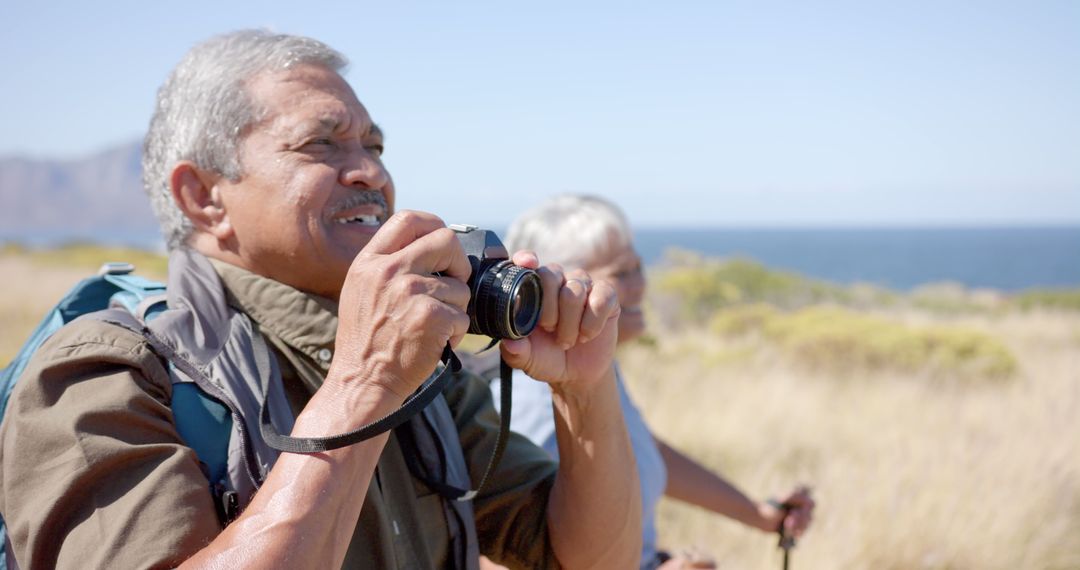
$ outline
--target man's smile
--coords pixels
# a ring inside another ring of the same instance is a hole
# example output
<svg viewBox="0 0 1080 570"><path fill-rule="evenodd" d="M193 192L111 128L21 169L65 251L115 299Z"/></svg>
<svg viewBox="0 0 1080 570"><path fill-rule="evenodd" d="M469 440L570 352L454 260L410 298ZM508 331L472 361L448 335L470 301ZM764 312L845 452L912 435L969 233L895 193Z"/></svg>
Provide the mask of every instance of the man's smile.
<svg viewBox="0 0 1080 570"><path fill-rule="evenodd" d="M331 211L329 218L333 223L366 228L379 228L388 216L388 208L385 198L381 192L373 190L357 192L343 202L335 206Z"/></svg>

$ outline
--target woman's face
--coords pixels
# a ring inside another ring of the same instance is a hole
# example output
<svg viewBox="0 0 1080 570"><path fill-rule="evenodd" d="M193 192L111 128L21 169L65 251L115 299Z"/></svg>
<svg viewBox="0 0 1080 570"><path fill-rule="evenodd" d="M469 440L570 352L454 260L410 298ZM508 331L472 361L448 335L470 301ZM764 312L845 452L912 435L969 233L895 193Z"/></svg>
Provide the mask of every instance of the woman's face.
<svg viewBox="0 0 1080 570"><path fill-rule="evenodd" d="M641 306L645 295L646 282L640 258L631 243L609 246L596 254L594 262L585 267L593 279L607 281L615 286L621 307L621 313L618 326L618 342L622 343L639 337L645 330L645 322Z"/></svg>

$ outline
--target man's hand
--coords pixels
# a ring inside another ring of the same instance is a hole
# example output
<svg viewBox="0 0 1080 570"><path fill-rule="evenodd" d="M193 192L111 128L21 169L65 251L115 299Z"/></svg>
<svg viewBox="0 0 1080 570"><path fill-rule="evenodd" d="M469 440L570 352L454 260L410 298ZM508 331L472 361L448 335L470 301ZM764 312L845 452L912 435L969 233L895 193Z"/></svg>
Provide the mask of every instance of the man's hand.
<svg viewBox="0 0 1080 570"><path fill-rule="evenodd" d="M514 254L513 260L515 264L537 270L543 286L543 306L537 328L528 338L501 342L503 357L513 367L522 369L532 378L548 382L555 390L572 389L579 382L591 382L603 377L612 365L617 337L617 326L620 310L615 289L605 281L592 281L588 274L580 270L565 271L558 265L538 267L538 260L532 252L522 251Z"/></svg>
<svg viewBox="0 0 1080 570"><path fill-rule="evenodd" d="M466 312L470 294L467 283L471 267L456 236L436 215L413 211L400 211L390 218L355 259L350 268L340 297L336 352L327 380L347 384L356 382L391 391L402 399L412 394L433 371L448 341L455 346L469 329L469 319Z"/></svg>
<svg viewBox="0 0 1080 570"><path fill-rule="evenodd" d="M328 376L297 417L291 435L295 437L323 437L359 427L392 413L432 373L446 343L459 341L470 325L466 313L470 265L454 233L432 214L405 211L391 217L352 263L340 296L336 351ZM368 489L389 434L384 433L356 444L314 455L282 453L261 488L243 514L184 566L193 567L341 567Z"/></svg>
<svg viewBox="0 0 1080 570"><path fill-rule="evenodd" d="M558 472L550 494L547 513L550 543L562 566L568 568L637 568L641 554L642 542L640 489L632 450L620 407L613 361L620 310L615 288L603 281L593 282L586 273L553 266L539 268L536 256L530 252L516 252L513 263L537 270L543 285L543 305L537 329L527 338L501 342L502 355L508 364L551 386L560 462Z"/></svg>

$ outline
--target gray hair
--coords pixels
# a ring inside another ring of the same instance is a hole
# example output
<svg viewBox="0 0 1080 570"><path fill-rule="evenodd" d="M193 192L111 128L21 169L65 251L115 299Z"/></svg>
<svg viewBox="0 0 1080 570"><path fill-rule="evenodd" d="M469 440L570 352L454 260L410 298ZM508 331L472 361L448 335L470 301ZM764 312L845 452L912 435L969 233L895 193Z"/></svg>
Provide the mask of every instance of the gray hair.
<svg viewBox="0 0 1080 570"><path fill-rule="evenodd" d="M524 213L511 224L506 236L506 246L511 252L523 249L533 250L544 264L557 263L567 267L586 267L598 261L597 257L602 255L613 246L629 245L633 240L629 225L623 213L612 202L596 196L567 194L556 196Z"/></svg>
<svg viewBox="0 0 1080 570"><path fill-rule="evenodd" d="M215 37L195 46L183 58L158 90L155 110L144 142L143 163L143 185L160 224L163 235L170 250L182 245L193 231L192 223L174 203L170 188L171 172L177 162L188 159L200 168L221 174L233 182L243 175L238 153L240 142L252 125L263 117L265 110L257 108L246 89L247 82L263 72L285 70L301 64L317 65L341 73L348 63L343 55L322 43L310 38L273 33L263 30L242 30Z"/></svg>

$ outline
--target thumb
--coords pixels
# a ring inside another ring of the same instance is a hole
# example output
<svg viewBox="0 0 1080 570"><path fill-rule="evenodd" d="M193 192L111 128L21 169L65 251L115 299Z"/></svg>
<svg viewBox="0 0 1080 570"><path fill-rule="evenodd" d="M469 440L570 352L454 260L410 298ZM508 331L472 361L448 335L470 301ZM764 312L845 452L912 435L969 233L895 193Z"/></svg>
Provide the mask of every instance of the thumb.
<svg viewBox="0 0 1080 570"><path fill-rule="evenodd" d="M364 248L367 253L386 254L397 252L423 236L445 226L443 222L438 216L426 212L402 210L397 212L387 220L382 225Z"/></svg>
<svg viewBox="0 0 1080 570"><path fill-rule="evenodd" d="M522 369L526 368L531 358L531 341L526 337L514 340L504 339L500 342L500 348L503 358L510 367L517 369Z"/></svg>

